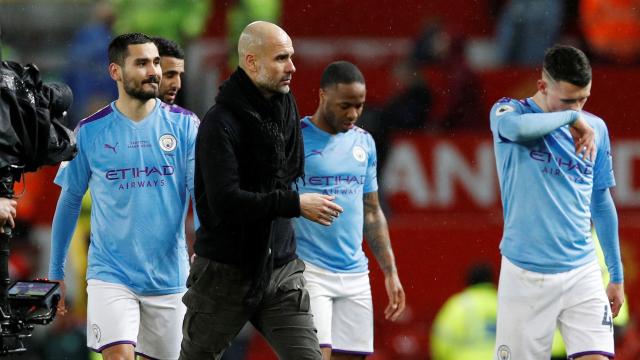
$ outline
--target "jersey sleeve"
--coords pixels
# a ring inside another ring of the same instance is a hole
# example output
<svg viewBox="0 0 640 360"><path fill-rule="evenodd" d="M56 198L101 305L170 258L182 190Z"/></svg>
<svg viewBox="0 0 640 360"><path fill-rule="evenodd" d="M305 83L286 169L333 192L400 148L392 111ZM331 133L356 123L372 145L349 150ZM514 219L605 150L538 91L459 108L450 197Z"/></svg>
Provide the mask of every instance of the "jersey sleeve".
<svg viewBox="0 0 640 360"><path fill-rule="evenodd" d="M494 138L494 142L510 142L510 140L501 136L499 132L499 124L502 119L508 116L519 116L518 108L514 102L514 101L508 98L502 98L492 106L490 113L490 128Z"/></svg>
<svg viewBox="0 0 640 360"><path fill-rule="evenodd" d="M363 189L364 193L374 192L378 190L377 175L377 155L376 146L372 136L368 134L369 150L367 164L366 175Z"/></svg>
<svg viewBox="0 0 640 360"><path fill-rule="evenodd" d="M63 190L74 194L81 197L84 195L88 187L90 176L91 178L91 170L87 155L88 148L86 144L86 132L79 128L76 130L77 134L77 143L78 151L76 156L71 161L63 162L61 163L57 174L54 180L54 183L60 186Z"/></svg>
<svg viewBox="0 0 640 360"><path fill-rule="evenodd" d="M195 165L195 154L196 152L195 147L197 132L200 122L199 118L195 114L191 114L188 130L188 137L187 141L188 145L187 157L186 178L187 189L190 195L192 204L194 220L194 226L196 230L199 228L199 219L197 215L195 203L195 187L194 183Z"/></svg>
<svg viewBox="0 0 640 360"><path fill-rule="evenodd" d="M568 110L555 112L531 113L522 113L520 106L513 100L508 100L502 99L492 107L490 115L491 127L495 142L510 142L523 143L532 141L540 138L561 127L572 123L579 118L579 112L572 110Z"/></svg>
<svg viewBox="0 0 640 360"><path fill-rule="evenodd" d="M78 195L63 189L59 197L52 225L51 246L49 268L49 279L54 280L64 280L65 275L64 270L68 251L81 209L82 195Z"/></svg>
<svg viewBox="0 0 640 360"><path fill-rule="evenodd" d="M615 182L612 157L611 147L608 130L605 124L603 122L600 129L601 136L597 144L597 152L594 167L594 190L601 190L615 186Z"/></svg>

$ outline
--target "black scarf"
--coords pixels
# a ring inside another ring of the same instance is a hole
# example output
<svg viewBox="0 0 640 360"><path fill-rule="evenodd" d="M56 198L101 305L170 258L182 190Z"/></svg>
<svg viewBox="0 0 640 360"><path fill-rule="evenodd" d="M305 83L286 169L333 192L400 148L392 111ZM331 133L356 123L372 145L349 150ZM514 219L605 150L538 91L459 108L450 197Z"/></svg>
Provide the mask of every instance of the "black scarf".
<svg viewBox="0 0 640 360"><path fill-rule="evenodd" d="M258 175L266 182L261 190L266 191L277 189L289 189L295 179L302 176L304 171L304 154L302 137L300 128L299 115L295 100L291 93L283 94L274 94L270 99L266 99L242 69L238 68L220 87L220 91L216 98L216 102L228 106L239 120L246 122L246 128L249 134L250 150L254 159L256 159Z"/></svg>
<svg viewBox="0 0 640 360"><path fill-rule="evenodd" d="M254 170L260 182L259 188L254 190L261 192L269 192L275 190L288 190L297 178L304 175L304 151L298 109L292 94L274 94L269 100L264 96L242 69L238 68L221 86L216 102L229 108L238 121L244 122L243 128L247 130L250 156L256 161ZM273 273L273 257L269 252L273 243L273 225L271 221L261 224L255 224L256 228L265 230L263 234L266 239L257 243L259 256L257 265L254 270L251 289L244 299L245 305L256 306L261 299Z"/></svg>

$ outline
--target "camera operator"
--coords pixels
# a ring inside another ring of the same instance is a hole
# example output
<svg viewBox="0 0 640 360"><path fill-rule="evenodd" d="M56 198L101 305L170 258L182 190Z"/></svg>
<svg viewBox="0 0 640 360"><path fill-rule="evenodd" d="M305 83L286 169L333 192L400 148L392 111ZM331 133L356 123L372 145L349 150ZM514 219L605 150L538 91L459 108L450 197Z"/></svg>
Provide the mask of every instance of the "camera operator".
<svg viewBox="0 0 640 360"><path fill-rule="evenodd" d="M2 197L0 197L0 233L4 233L4 227L7 223L12 229L15 225L14 219L16 216L16 210L17 202L14 200Z"/></svg>

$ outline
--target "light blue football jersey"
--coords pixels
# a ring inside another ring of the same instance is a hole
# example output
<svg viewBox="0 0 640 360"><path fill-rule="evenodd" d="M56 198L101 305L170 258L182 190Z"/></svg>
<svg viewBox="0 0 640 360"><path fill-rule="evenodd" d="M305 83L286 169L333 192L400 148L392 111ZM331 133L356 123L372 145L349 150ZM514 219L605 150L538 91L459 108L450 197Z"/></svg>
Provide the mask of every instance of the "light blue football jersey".
<svg viewBox="0 0 640 360"><path fill-rule="evenodd" d="M555 273L568 271L596 259L595 250L591 235L591 219L590 204L593 189L604 189L615 186L610 142L607 128L603 120L585 111L581 111L581 116L594 129L597 152L595 161L583 159L575 154L575 149L568 125L563 126L540 138L524 143L511 142L498 133L499 122L510 117L544 112L531 98L520 100L503 98L492 107L490 120L504 213L504 230L500 247L502 254L519 267L541 273ZM567 116L563 112L546 113ZM526 121L536 121L534 117Z"/></svg>
<svg viewBox="0 0 640 360"><path fill-rule="evenodd" d="M335 196L335 202L343 208L344 212L328 227L313 222L302 217L294 219L295 232L297 240L297 253L303 260L320 267L335 272L364 272L368 270L368 262L362 248L364 215L363 210L363 194L378 191L376 170L377 159L374 141L370 134L357 126L346 132L332 135L320 129L312 123L310 117L306 117L301 120L301 124L305 153L305 177L296 181L300 193L318 193Z"/></svg>
<svg viewBox="0 0 640 360"><path fill-rule="evenodd" d="M170 106L156 99L156 106L146 118L138 122L131 121L117 109L114 102L81 122L77 130L78 155L71 161L62 165L54 181L65 190L81 196L89 189L92 198L91 215L91 235L88 262L87 278L124 285L140 295L160 295L184 291L188 272L188 259L184 226L189 196L193 189L195 142L199 120L193 113L176 106ZM55 264L64 264L63 259L56 259ZM62 273L62 269L52 269L57 273ZM67 254L54 254L63 257Z"/></svg>

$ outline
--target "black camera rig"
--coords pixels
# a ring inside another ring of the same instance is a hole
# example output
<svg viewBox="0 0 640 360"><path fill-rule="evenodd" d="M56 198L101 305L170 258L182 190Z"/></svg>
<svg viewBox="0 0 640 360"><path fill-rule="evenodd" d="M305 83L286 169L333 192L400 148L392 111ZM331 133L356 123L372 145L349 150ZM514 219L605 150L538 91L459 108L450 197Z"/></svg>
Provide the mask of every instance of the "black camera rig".
<svg viewBox="0 0 640 360"><path fill-rule="evenodd" d="M0 197L14 198L14 182L19 182L25 172L37 171L42 165L53 165L63 161L71 160L76 154L75 138L72 132L64 126L62 121L73 99L72 91L64 84L45 84L40 80L38 67L31 64L25 66L9 61L1 61L0 66L0 141ZM0 236L0 356L27 351L22 341L31 335L35 325L46 325L54 319L60 295L59 283L41 280L11 282L9 275L9 266L10 242L13 236L11 227L5 225Z"/></svg>
<svg viewBox="0 0 640 360"><path fill-rule="evenodd" d="M55 317L58 302L60 298L59 283L45 280L19 281L12 283L9 277L9 264L10 244L13 234L11 227L5 225L0 236L0 356L27 351L22 340L30 336L36 324L45 325L51 322ZM14 182L22 176L22 168L15 166L0 168L0 197L13 198L14 194Z"/></svg>

